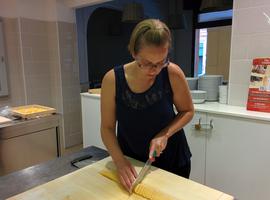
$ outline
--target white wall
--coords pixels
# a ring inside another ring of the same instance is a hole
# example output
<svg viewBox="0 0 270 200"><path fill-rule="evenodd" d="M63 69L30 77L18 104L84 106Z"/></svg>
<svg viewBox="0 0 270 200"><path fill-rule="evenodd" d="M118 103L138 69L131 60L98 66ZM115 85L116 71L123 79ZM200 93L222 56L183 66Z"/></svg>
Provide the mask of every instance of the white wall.
<svg viewBox="0 0 270 200"><path fill-rule="evenodd" d="M75 9L68 7L65 3L64 5L63 0L56 0L56 5L57 21L67 22L76 23L75 10Z"/></svg>
<svg viewBox="0 0 270 200"><path fill-rule="evenodd" d="M79 69L77 61L77 46L75 18L75 10L65 5L62 0L0 0L0 17L3 17L5 23L7 50L9 58L9 63L8 68L10 71L10 95L0 99L0 107L5 105L16 106L26 104L40 104L55 107L59 113L63 114L62 123L60 130L64 133L63 138L63 145L67 146L71 146L82 142L80 98Z"/></svg>
<svg viewBox="0 0 270 200"><path fill-rule="evenodd" d="M41 0L17 0L17 5L20 18L21 17L33 19L49 21L56 21L57 17L56 16L56 11L55 0L45 0L47 1Z"/></svg>
<svg viewBox="0 0 270 200"><path fill-rule="evenodd" d="M17 0L0 0L0 16L2 17L13 18L18 17L17 2Z"/></svg>
<svg viewBox="0 0 270 200"><path fill-rule="evenodd" d="M67 6L63 1L64 0L0 0L0 16L4 17L13 18L20 17L39 20L50 21L57 21L70 22L75 23L75 10Z"/></svg>
<svg viewBox="0 0 270 200"><path fill-rule="evenodd" d="M246 106L247 99L250 74L252 59L256 57L270 57L270 0L234 0L233 12L232 35L231 50L230 67L229 90L229 97L228 102L232 105Z"/></svg>

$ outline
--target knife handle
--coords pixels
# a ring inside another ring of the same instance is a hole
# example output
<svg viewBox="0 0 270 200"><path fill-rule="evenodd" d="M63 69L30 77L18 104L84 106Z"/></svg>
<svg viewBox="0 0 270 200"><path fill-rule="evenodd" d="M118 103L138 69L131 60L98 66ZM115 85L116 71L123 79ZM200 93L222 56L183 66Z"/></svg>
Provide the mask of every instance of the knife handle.
<svg viewBox="0 0 270 200"><path fill-rule="evenodd" d="M156 161L155 160L155 158L157 154L156 150L154 150L154 151L151 158L149 158L151 161L152 162Z"/></svg>
<svg viewBox="0 0 270 200"><path fill-rule="evenodd" d="M157 153L156 150L154 150L153 155L153 157L156 157Z"/></svg>

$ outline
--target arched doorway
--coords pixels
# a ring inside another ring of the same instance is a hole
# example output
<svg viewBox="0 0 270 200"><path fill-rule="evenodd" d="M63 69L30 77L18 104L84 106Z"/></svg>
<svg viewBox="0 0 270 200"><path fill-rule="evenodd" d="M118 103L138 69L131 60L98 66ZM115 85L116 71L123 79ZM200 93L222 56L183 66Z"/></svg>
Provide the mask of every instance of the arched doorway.
<svg viewBox="0 0 270 200"><path fill-rule="evenodd" d="M88 22L87 29L87 43L88 67L90 88L95 88L100 87L102 79L105 73L112 68L130 61L132 58L129 53L127 47L129 40L130 35L133 28L136 25L134 24L121 23L122 11L115 10L107 8L97 8L90 17Z"/></svg>

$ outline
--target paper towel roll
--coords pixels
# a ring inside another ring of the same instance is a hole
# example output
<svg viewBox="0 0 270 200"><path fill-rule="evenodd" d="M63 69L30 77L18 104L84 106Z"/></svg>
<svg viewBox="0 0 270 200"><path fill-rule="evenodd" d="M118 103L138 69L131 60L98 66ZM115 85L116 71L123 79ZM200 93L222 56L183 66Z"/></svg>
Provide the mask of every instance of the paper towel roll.
<svg viewBox="0 0 270 200"><path fill-rule="evenodd" d="M227 104L228 87L228 85L220 85L219 88L219 103L226 104Z"/></svg>

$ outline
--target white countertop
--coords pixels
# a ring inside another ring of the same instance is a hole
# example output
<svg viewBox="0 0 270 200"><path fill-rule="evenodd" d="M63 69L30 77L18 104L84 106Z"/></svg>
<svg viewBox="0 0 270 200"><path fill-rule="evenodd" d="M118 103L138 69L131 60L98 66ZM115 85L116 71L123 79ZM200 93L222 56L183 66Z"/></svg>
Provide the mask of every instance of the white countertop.
<svg viewBox="0 0 270 200"><path fill-rule="evenodd" d="M88 92L84 92L86 93L80 93L81 96L89 98L99 99L100 98L100 94L91 94Z"/></svg>
<svg viewBox="0 0 270 200"><path fill-rule="evenodd" d="M253 111L246 110L246 107L238 106L234 106L225 104L221 104L217 102L206 102L202 104L194 104L195 110L196 111L200 112L204 112L216 114L228 115L233 116L245 118L261 120L268 121L270 121L270 113Z"/></svg>
<svg viewBox="0 0 270 200"><path fill-rule="evenodd" d="M206 102L202 104L194 104L195 111L199 112L203 112L217 114L227 115L231 116L240 117L244 118L261 120L270 122L270 113L262 112L250 111L246 110L246 107L238 106L234 106L225 104L221 104L217 102ZM81 97L82 96L90 98L99 99L101 95L97 94L90 94L87 92L84 93L81 93Z"/></svg>

